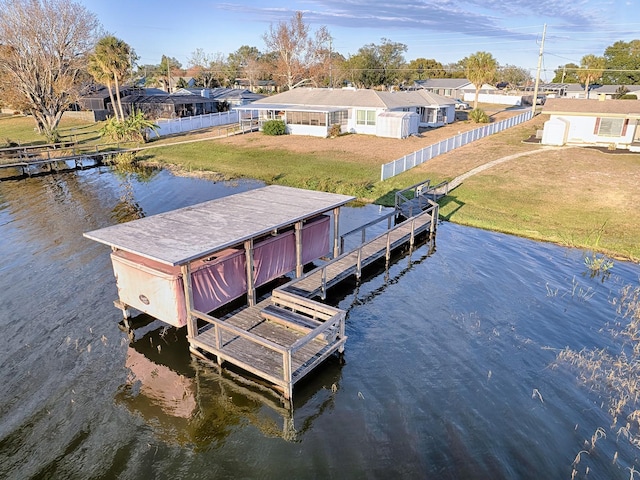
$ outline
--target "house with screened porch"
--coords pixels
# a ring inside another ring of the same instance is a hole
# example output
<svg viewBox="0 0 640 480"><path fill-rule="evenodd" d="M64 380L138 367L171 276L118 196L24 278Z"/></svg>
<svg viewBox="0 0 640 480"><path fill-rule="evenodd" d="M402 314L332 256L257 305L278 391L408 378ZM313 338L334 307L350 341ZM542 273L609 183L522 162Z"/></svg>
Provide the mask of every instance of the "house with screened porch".
<svg viewBox="0 0 640 480"><path fill-rule="evenodd" d="M439 127L455 121L455 101L451 99L424 90L391 92L349 88L339 89L315 88L298 88L265 98L236 108L240 113L240 122L246 125L257 123L260 129L266 120L283 120L288 134L328 137L333 125L339 125L341 133L352 133L365 134L394 138L405 138L419 133L420 128Z"/></svg>

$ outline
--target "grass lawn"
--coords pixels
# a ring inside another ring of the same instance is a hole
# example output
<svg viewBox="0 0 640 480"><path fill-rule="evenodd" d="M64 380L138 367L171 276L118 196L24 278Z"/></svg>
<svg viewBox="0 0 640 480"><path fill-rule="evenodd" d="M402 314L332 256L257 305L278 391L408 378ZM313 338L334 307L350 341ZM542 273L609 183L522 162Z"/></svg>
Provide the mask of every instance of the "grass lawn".
<svg viewBox="0 0 640 480"><path fill-rule="evenodd" d="M380 165L454 134L461 128L470 126L458 122L426 134L424 138L386 139L361 135L348 135L334 139L295 136L267 137L259 133L187 143L175 143L204 136L201 132L151 143L138 156L141 160L165 166L176 166L184 172L214 174L220 179L250 178L272 183L353 195L362 201L392 205L395 191L427 179L435 183L453 178L494 160L520 152L534 152L530 155L504 162L471 176L441 201L441 218L457 223L604 253L611 256L640 262L640 154L607 153L587 148L550 148L522 142L542 127L545 117L540 115L529 122L462 147L385 181L380 181ZM28 117L0 118L0 141L45 142L33 130L33 120ZM64 136L77 135L83 143L100 143L97 133L99 125L67 120L60 126Z"/></svg>
<svg viewBox="0 0 640 480"><path fill-rule="evenodd" d="M0 148L11 142L34 145L48 143L46 137L37 133L33 117L29 116L11 116L7 117L0 117ZM95 123L74 119L62 118L59 129L63 141L75 140L80 143L90 145L103 142L98 132L103 123Z"/></svg>

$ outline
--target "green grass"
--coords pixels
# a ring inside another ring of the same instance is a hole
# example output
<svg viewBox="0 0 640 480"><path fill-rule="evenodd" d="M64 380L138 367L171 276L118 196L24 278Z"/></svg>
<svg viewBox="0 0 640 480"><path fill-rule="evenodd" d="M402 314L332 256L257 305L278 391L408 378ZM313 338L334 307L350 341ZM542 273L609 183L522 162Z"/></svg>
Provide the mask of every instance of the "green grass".
<svg viewBox="0 0 640 480"><path fill-rule="evenodd" d="M640 177L640 158L636 155L607 155L591 150L575 149L569 150L541 151L532 156L512 160L470 177L441 202L441 218L457 223L573 247L588 249L618 258L640 261L640 197L633 179ZM434 184L451 179L475 166L510 154L522 147L521 140L530 136L540 125L533 124L504 131L477 145L471 145L385 181L379 181L380 165L355 154L337 156L326 153L295 153L282 149L276 150L247 145L243 147L231 146L212 140L163 146L158 145L138 153L138 159L162 165L175 165L187 172L214 172L223 179L250 178L264 182L352 195L363 201L393 206L395 192L428 178ZM15 117L10 119L0 117L0 146L6 138L23 142L45 142L34 131L31 117ZM97 135L99 125L70 120L60 124L64 136L77 135L86 143L103 143Z"/></svg>
<svg viewBox="0 0 640 480"><path fill-rule="evenodd" d="M360 198L371 199L374 185L379 175L379 166L365 165L358 162L347 162L323 155L292 153L285 150L258 149L229 147L212 141L202 142L176 145L146 150L142 155L152 161L162 164L178 165L190 172L207 171L216 173L227 179L238 178L250 178L263 181L270 184L277 184L332 192L356 196Z"/></svg>
<svg viewBox="0 0 640 480"><path fill-rule="evenodd" d="M14 142L23 145L29 145L48 144L47 138L35 131L35 123L33 117L29 116L0 117L0 148L5 147L8 141ZM76 141L81 144L91 145L103 142L98 132L102 124L74 119L63 118L59 126L62 141Z"/></svg>

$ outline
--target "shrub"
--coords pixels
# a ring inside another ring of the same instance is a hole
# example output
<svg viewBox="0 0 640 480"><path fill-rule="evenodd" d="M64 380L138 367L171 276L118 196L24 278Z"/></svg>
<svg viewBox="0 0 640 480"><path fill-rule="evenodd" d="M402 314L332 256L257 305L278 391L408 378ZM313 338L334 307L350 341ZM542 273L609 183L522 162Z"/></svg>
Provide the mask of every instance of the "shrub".
<svg viewBox="0 0 640 480"><path fill-rule="evenodd" d="M489 117L485 111L479 108L477 108L468 113L468 117L475 123L489 123L490 120Z"/></svg>
<svg viewBox="0 0 640 480"><path fill-rule="evenodd" d="M332 137L336 137L340 136L342 132L341 129L341 125L339 124L332 124L329 130L329 136Z"/></svg>
<svg viewBox="0 0 640 480"><path fill-rule="evenodd" d="M158 126L151 121L147 119L142 111L138 110L131 113L123 122L119 121L113 117L109 118L100 131L101 136L110 138L114 142L127 141L147 142L147 130L158 131Z"/></svg>
<svg viewBox="0 0 640 480"><path fill-rule="evenodd" d="M620 95L619 99L623 99L637 100L637 95L635 94L625 94L621 96Z"/></svg>
<svg viewBox="0 0 640 480"><path fill-rule="evenodd" d="M283 120L270 120L265 122L264 121L262 128L263 134L273 136L282 135L286 134L286 126Z"/></svg>

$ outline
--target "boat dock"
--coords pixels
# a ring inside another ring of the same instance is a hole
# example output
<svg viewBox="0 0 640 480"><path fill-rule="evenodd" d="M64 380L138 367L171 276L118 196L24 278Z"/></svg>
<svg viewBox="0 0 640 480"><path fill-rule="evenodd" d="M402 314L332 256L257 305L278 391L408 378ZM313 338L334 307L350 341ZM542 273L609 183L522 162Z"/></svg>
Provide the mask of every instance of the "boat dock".
<svg viewBox="0 0 640 480"><path fill-rule="evenodd" d="M413 246L417 235L435 233L439 207L434 201L418 214L392 227L393 212L341 236L338 229L340 208L354 197L278 186L268 186L205 203L85 233L86 237L111 246L113 251L111 255L119 296L116 305L128 316L131 307L177 327L186 325L191 353L206 358L214 357L219 365L228 362L268 382L281 393L286 400L291 400L295 384L331 355L344 352L346 312L323 302L329 289L349 277L360 278L363 268L384 257L388 263L394 250L404 245ZM292 272L296 278L273 290L268 298L257 301L256 288ZM219 307L246 296L245 306L225 315ZM367 241L367 231L380 221L389 222L385 232ZM357 248L343 253L345 237L360 236L361 241ZM304 266L313 262L322 264L305 274Z"/></svg>

